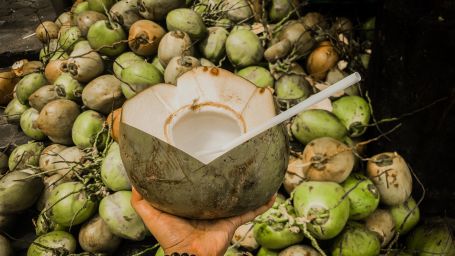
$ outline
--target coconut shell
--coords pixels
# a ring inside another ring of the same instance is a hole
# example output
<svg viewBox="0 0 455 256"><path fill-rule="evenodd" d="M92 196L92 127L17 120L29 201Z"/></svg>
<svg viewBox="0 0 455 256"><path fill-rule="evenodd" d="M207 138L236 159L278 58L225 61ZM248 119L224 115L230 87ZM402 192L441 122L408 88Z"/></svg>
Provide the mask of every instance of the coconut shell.
<svg viewBox="0 0 455 256"><path fill-rule="evenodd" d="M167 120L182 111L201 111L205 108L222 108L242 116L246 127L251 128L275 115L275 108L271 92L257 87L243 78L238 77L227 71L218 68L198 67L182 75L177 82L177 86L167 85L155 85L137 95L125 103L122 109L122 118L120 124L120 149L123 162L133 185L138 191L152 206L172 214L191 218L208 219L238 215L265 204L281 185L289 154L287 137L283 126L279 125L264 132L206 164L166 142L169 138L165 131ZM137 104L154 111L141 112L138 116ZM256 110L261 108L261 114Z"/></svg>

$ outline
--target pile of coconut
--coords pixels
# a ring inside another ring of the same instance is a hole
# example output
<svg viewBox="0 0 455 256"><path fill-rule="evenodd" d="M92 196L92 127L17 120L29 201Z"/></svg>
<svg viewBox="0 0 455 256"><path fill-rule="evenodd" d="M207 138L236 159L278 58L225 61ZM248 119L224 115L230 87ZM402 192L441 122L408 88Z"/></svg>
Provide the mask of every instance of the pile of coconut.
<svg viewBox="0 0 455 256"><path fill-rule="evenodd" d="M28 256L84 253L110 255L115 253L122 242L145 240L150 234L130 204L132 185L156 208L185 218L211 219L237 215L260 206L279 190L279 195L273 207L250 223L239 228L226 255L378 255L385 252L408 256L423 252L441 255L454 255L455 248L447 220L433 220L411 231L420 221L418 202L412 196L413 177L405 159L394 151L367 157L362 150L366 144L363 136L370 125L371 105L365 98L362 84L357 84L311 107L285 123L276 126L227 151L202 157L200 152L215 150L260 126L278 114L337 82L353 72L366 73L373 38L374 18L355 23L345 17L333 17L316 12L306 12L302 1L279 0L261 1L233 0L78 0L54 21L43 21L36 29L36 37L44 44L37 60L21 60L0 72L0 105L6 106L1 119L18 126L31 141L21 145L0 145L0 255L12 256L25 249ZM19 222L32 224L36 231L29 243L10 245L10 234ZM18 216L34 216L25 221ZM410 232L407 239L400 238Z"/></svg>

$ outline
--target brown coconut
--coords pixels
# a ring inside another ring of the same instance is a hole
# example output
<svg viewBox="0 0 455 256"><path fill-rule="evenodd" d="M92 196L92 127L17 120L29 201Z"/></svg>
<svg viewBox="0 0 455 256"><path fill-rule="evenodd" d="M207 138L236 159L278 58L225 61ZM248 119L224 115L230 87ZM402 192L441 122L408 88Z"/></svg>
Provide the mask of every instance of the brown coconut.
<svg viewBox="0 0 455 256"><path fill-rule="evenodd" d="M315 139L307 144L302 154L303 162L309 164L306 170L305 176L311 181L331 181L339 183L343 182L350 174L355 164L355 158L351 149L343 143L335 139L328 137L324 137Z"/></svg>
<svg viewBox="0 0 455 256"><path fill-rule="evenodd" d="M208 219L232 216L241 214L265 204L281 185L287 164L288 156L288 141L284 127L279 125L266 131L225 153L214 154L215 158L201 157L196 152L213 149L217 149L276 115L272 92L257 87L248 81L228 71L218 68L198 67L186 73L179 78L176 86L164 84L155 85L145 90L129 100L123 105L120 126L120 149L122 159L132 184L138 191L152 206L175 215L200 219ZM138 109L147 109L147 111L138 111Z"/></svg>
<svg viewBox="0 0 455 256"><path fill-rule="evenodd" d="M15 85L17 81L16 77L13 71L9 70L0 70L0 105L5 105L9 103L13 98L13 93Z"/></svg>
<svg viewBox="0 0 455 256"><path fill-rule="evenodd" d="M152 21L148 20L139 20L134 23L130 28L129 32L128 43L132 51L139 55L146 56L155 55L157 52L159 44L166 32L160 25Z"/></svg>
<svg viewBox="0 0 455 256"><path fill-rule="evenodd" d="M404 203L409 197L412 191L412 175L406 162L397 152L385 152L374 156L368 161L367 168L367 174L377 187L379 191L382 204L383 203L392 206Z"/></svg>
<svg viewBox="0 0 455 256"><path fill-rule="evenodd" d="M335 66L339 59L339 56L336 50L333 46L329 41L324 41L319 44L317 48L312 51L307 60L307 71L314 79L322 81L325 79L329 70Z"/></svg>

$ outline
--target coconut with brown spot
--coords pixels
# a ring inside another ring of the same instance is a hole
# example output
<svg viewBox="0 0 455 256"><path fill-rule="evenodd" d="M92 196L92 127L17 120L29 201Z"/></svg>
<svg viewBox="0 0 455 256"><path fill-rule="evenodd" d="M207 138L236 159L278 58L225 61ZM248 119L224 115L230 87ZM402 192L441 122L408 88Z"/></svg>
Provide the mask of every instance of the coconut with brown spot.
<svg viewBox="0 0 455 256"><path fill-rule="evenodd" d="M166 32L160 25L152 21L148 20L138 20L131 26L129 30L128 43L132 51L139 55L144 56L148 56L155 55L157 52L159 44Z"/></svg>
<svg viewBox="0 0 455 256"><path fill-rule="evenodd" d="M335 139L328 137L322 137L314 140L307 144L302 154L303 162L309 164L306 170L305 176L310 180L321 181L331 181L339 183L343 182L349 175L354 167L355 159L353 152L347 145Z"/></svg>

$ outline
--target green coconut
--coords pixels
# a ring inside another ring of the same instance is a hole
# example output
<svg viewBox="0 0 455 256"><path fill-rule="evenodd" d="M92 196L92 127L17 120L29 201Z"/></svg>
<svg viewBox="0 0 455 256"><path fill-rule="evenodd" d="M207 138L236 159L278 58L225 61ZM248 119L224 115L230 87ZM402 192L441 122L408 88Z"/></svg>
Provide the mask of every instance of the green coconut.
<svg viewBox="0 0 455 256"><path fill-rule="evenodd" d="M199 45L199 48L204 57L213 62L217 62L225 56L225 45L229 32L225 28L221 27L209 27L208 30L208 36L204 39L203 39Z"/></svg>
<svg viewBox="0 0 455 256"><path fill-rule="evenodd" d="M32 176L28 171L30 170L22 170L10 172L0 178L0 215L13 214L24 210L30 207L35 203L39 196L44 186L41 178L37 176Z"/></svg>
<svg viewBox="0 0 455 256"><path fill-rule="evenodd" d="M79 182L67 182L57 186L51 193L48 202L47 214L51 220L58 224L69 227L83 223L95 213L97 204L91 199L85 189L85 185Z"/></svg>
<svg viewBox="0 0 455 256"><path fill-rule="evenodd" d="M58 45L64 50L68 52L72 51L74 47L77 42L83 39L82 34L82 33L78 27L74 26L73 26L63 31L65 32L61 33L58 39Z"/></svg>
<svg viewBox="0 0 455 256"><path fill-rule="evenodd" d="M390 207L390 211L394 222L395 223L396 231L403 235L407 233L419 222L420 218L420 211L418 206L413 198L409 197L404 203Z"/></svg>
<svg viewBox="0 0 455 256"><path fill-rule="evenodd" d="M380 251L380 242L376 234L366 228L362 224L351 222L347 224L345 229L334 241L331 251L331 255L336 256L355 256L359 255L366 256L375 256L379 255Z"/></svg>
<svg viewBox="0 0 455 256"><path fill-rule="evenodd" d="M406 243L407 247L406 251L415 255L423 256L444 255L455 255L455 243L453 240L453 231L447 222L447 220L437 218L428 220L425 224L419 226L412 231L408 237Z"/></svg>
<svg viewBox="0 0 455 256"><path fill-rule="evenodd" d="M162 74L160 72L154 65L146 62L134 62L128 67L122 70L121 74L122 82L121 88L123 93L126 98L130 98L133 96L149 87L157 84L163 82L164 79Z"/></svg>
<svg viewBox="0 0 455 256"><path fill-rule="evenodd" d="M279 252L278 251L269 249L265 247L261 247L257 253L256 256L278 256L279 254Z"/></svg>
<svg viewBox="0 0 455 256"><path fill-rule="evenodd" d="M4 115L5 115L8 122L11 123L19 123L21 115L29 108L27 105L23 104L16 98L13 98L8 104L4 111Z"/></svg>
<svg viewBox="0 0 455 256"><path fill-rule="evenodd" d="M61 255L65 255L75 253L77 246L77 242L73 236L69 233L64 231L54 231L43 235L35 239L28 249L27 256L40 256Z"/></svg>
<svg viewBox="0 0 455 256"><path fill-rule="evenodd" d="M44 147L43 143L37 142L28 142L30 143L20 145L15 148L10 155L8 162L9 170L19 170L28 168L31 166L39 166L39 157Z"/></svg>
<svg viewBox="0 0 455 256"><path fill-rule="evenodd" d="M357 96L345 96L333 102L333 108L332 113L336 115L338 118L345 126L348 130L350 137L356 137L360 136L365 133L368 124L370 119L370 108L368 102L364 98Z"/></svg>
<svg viewBox="0 0 455 256"><path fill-rule="evenodd" d="M376 209L379 204L380 198L378 190L372 181L363 175L355 173L352 173L342 184L342 185L347 194L350 204L350 219L354 220L358 220L363 219L370 215Z"/></svg>
<svg viewBox="0 0 455 256"><path fill-rule="evenodd" d="M37 90L41 87L47 84L47 81L43 73L32 73L23 77L16 85L16 94L17 98L21 104L28 104L28 100L31 95Z"/></svg>
<svg viewBox="0 0 455 256"><path fill-rule="evenodd" d="M207 35L207 29L200 15L191 9L185 8L178 8L180 9L175 9L169 12L166 17L166 22L168 31L182 31L188 34L192 40L196 40L201 39Z"/></svg>
<svg viewBox="0 0 455 256"><path fill-rule="evenodd" d="M254 65L258 64L261 60L263 56L264 50L259 38L254 32L244 29L238 30L233 30L229 35L226 41L226 53L230 61L234 66L239 67L245 67Z"/></svg>
<svg viewBox="0 0 455 256"><path fill-rule="evenodd" d="M127 40L127 35L123 29L118 23L105 21L105 20L98 21L90 27L87 34L87 38L92 48L97 50L101 53L105 55L112 56L116 56L120 54L126 50L127 44L125 40Z"/></svg>
<svg viewBox="0 0 455 256"><path fill-rule="evenodd" d="M299 6L299 1L295 0L289 1L291 0L271 0L271 5L269 9L269 18L274 22L278 22L285 18L288 15Z"/></svg>
<svg viewBox="0 0 455 256"><path fill-rule="evenodd" d="M63 73L54 81L55 90L58 96L66 99L76 101L80 100L83 88L81 84L68 73Z"/></svg>
<svg viewBox="0 0 455 256"><path fill-rule="evenodd" d="M123 238L139 241L144 239L147 233L147 230L142 220L132 207L130 202L131 200L131 191L118 191L102 199L99 206L99 213L101 217L107 225L112 233Z"/></svg>
<svg viewBox="0 0 455 256"><path fill-rule="evenodd" d="M42 140L46 138L46 136L40 129L36 127L36 122L39 116L39 112L35 109L33 108L29 108L21 115L20 122L20 126L23 132L29 137L35 140Z"/></svg>
<svg viewBox="0 0 455 256"><path fill-rule="evenodd" d="M126 68L135 62L141 62L145 61L144 58L138 55L133 52L124 52L116 58L113 64L113 69L114 73L117 78L120 78L122 70Z"/></svg>
<svg viewBox="0 0 455 256"><path fill-rule="evenodd" d="M269 71L265 68L258 66L251 66L242 69L237 72L237 76L238 75L248 80L256 85L257 87L262 88L270 87L273 88L274 86L274 79Z"/></svg>
<svg viewBox="0 0 455 256"><path fill-rule="evenodd" d="M107 12L116 1L114 0L87 0L88 4L88 8L91 10L99 12L104 14L105 13Z"/></svg>
<svg viewBox="0 0 455 256"><path fill-rule="evenodd" d="M304 182L295 188L293 201L297 216L311 220L307 225L309 232L317 239L325 240L333 238L339 234L343 229L349 217L349 200L344 197L345 192L342 186L334 182L307 181L309 182Z"/></svg>
<svg viewBox="0 0 455 256"><path fill-rule="evenodd" d="M68 231L69 228L56 223L51 220L47 215L45 211L42 211L38 216L35 222L34 221L35 229L35 233L38 237L39 236L46 234L53 231Z"/></svg>
<svg viewBox="0 0 455 256"><path fill-rule="evenodd" d="M239 23L244 22L253 17L253 11L250 7L249 1L245 0L224 0L223 10L227 11L227 18L232 21L235 22Z"/></svg>
<svg viewBox="0 0 455 256"><path fill-rule="evenodd" d="M110 189L114 191L129 190L131 189L131 185L125 169L123 163L121 159L119 146L117 143L113 142L110 146L105 158L103 159L101 167L101 177L104 184Z"/></svg>
<svg viewBox="0 0 455 256"><path fill-rule="evenodd" d="M293 119L291 127L291 131L294 137L303 144L307 144L311 140L321 137L331 137L340 141L344 141L344 140L347 135L347 130L337 117L331 113L325 110L317 109L309 109L311 110L306 110L300 113Z"/></svg>
<svg viewBox="0 0 455 256"><path fill-rule="evenodd" d="M74 122L72 130L72 139L75 145L80 148L84 148L93 147L94 143L98 143L97 145L103 142L103 129L105 121L105 118L95 111L91 110L88 110L83 112L78 116Z"/></svg>
<svg viewBox="0 0 455 256"><path fill-rule="evenodd" d="M165 19L167 14L171 11L178 8L185 6L186 0L138 0L139 7L139 11L142 16L147 19L155 21L160 21Z"/></svg>

